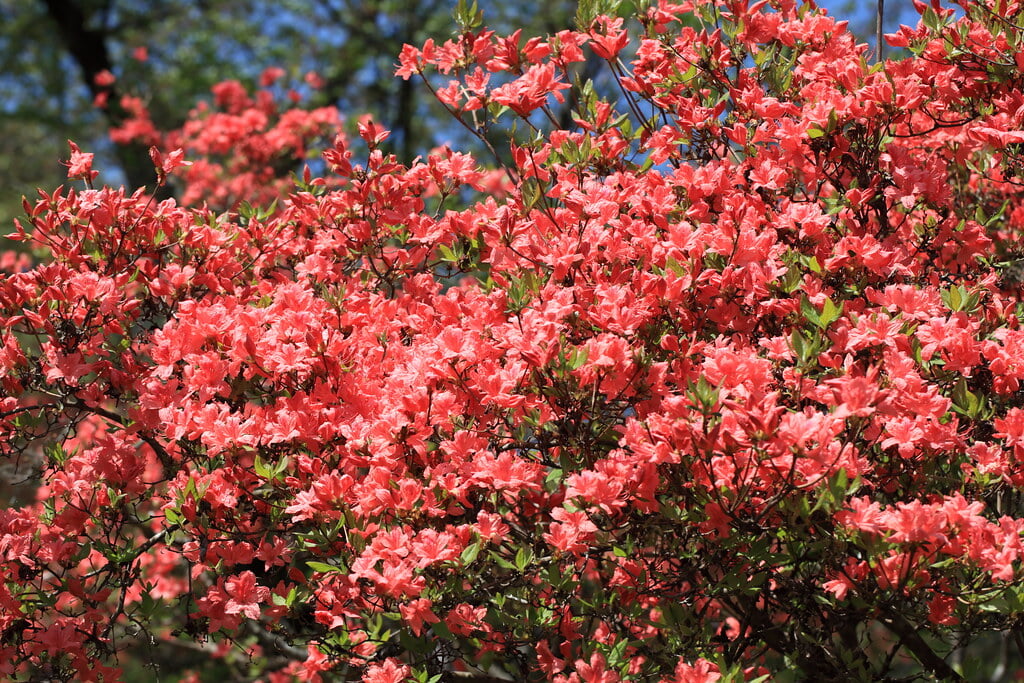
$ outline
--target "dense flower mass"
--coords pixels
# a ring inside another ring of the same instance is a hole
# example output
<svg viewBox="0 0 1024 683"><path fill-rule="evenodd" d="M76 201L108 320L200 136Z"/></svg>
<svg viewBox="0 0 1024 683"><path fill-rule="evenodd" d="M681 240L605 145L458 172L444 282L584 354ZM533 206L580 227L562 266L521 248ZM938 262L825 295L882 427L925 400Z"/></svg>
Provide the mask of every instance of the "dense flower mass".
<svg viewBox="0 0 1024 683"><path fill-rule="evenodd" d="M808 680L879 680L903 674L955 680L970 676L946 655L972 638L1018 628L1024 605L1024 387L1024 243L1024 3L1013 1L921 6L922 22L888 38L901 55L877 64L840 21L794 0L661 2L627 19L580 6L579 30L528 39L480 29L474 11L461 6L458 38L402 50L398 76L424 79L464 128L476 133L495 167L445 147L407 166L383 151L388 131L364 119L352 141L338 133L338 112L283 109L229 82L179 132L156 133L141 107L115 136L149 142L161 181L184 184L182 202L93 185L92 156L72 145L69 187L42 193L13 237L36 249L34 264L9 256L0 294L0 457L37 483L0 510L0 677L117 681L124 650L140 643L185 642L265 680L490 680L684 683L755 680L794 670ZM280 178L325 135L324 177ZM606 75L583 82L583 64L605 63ZM494 129L511 122L506 146L494 146Z"/></svg>

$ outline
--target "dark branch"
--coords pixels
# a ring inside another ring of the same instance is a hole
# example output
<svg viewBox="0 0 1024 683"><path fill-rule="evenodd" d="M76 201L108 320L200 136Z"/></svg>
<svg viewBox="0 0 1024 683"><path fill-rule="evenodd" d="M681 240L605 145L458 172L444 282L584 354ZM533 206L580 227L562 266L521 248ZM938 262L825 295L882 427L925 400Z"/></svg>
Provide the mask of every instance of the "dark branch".
<svg viewBox="0 0 1024 683"><path fill-rule="evenodd" d="M120 95L114 84L101 85L96 82L97 75L104 71L113 71L107 41L110 35L106 30L90 28L90 18L76 0L42 0L49 16L56 26L64 47L78 65L84 83L93 97L104 94L108 97L108 104L102 109L110 125L119 126L125 121L127 114L120 104ZM151 184L155 181L155 175L146 150L141 145L117 146L118 157L131 190Z"/></svg>

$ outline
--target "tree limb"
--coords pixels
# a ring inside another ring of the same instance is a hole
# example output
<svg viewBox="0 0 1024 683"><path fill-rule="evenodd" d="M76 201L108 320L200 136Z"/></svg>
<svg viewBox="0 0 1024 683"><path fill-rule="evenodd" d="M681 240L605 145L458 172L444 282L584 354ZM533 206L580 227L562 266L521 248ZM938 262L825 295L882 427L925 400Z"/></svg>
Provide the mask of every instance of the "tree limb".
<svg viewBox="0 0 1024 683"><path fill-rule="evenodd" d="M54 23L64 47L79 66L83 81L93 98L105 93L109 101L103 111L111 127L121 125L128 115L120 105L120 96L114 84L102 85L96 82L97 74L113 70L107 43L109 35L106 31L88 28L89 18L79 3L74 0L42 0L50 18ZM129 187L135 189L155 182L155 174L145 149L140 145L117 145L117 153Z"/></svg>
<svg viewBox="0 0 1024 683"><path fill-rule="evenodd" d="M919 634L917 628L902 615L890 611L888 620L884 618L880 621L890 630L902 640L921 665L927 668L941 680L952 681L964 681L963 677L959 674L942 658L938 656Z"/></svg>

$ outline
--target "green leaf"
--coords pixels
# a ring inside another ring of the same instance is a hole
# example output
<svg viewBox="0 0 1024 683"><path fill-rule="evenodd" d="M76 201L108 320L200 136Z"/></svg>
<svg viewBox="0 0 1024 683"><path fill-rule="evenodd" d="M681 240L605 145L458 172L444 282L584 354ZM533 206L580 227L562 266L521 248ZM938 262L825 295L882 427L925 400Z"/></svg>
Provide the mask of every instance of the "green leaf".
<svg viewBox="0 0 1024 683"><path fill-rule="evenodd" d="M984 396L980 396L969 390L965 378L961 377L954 387L951 398L953 403L952 407L954 411L973 419L981 419L990 417L991 410L989 410Z"/></svg>
<svg viewBox="0 0 1024 683"><path fill-rule="evenodd" d="M527 209L533 208L540 200L543 194L539 179L533 178L529 178L522 182L520 186L523 206Z"/></svg>
<svg viewBox="0 0 1024 683"><path fill-rule="evenodd" d="M463 566L468 566L476 560L481 550L481 543L473 543L465 548L460 555L460 561Z"/></svg>
<svg viewBox="0 0 1024 683"><path fill-rule="evenodd" d="M275 479L284 472L287 468L291 459L286 455L281 458L273 469L273 474Z"/></svg>
<svg viewBox="0 0 1024 683"><path fill-rule="evenodd" d="M431 630L438 636L446 640L455 640L455 638L443 619L442 620L431 625Z"/></svg>
<svg viewBox="0 0 1024 683"><path fill-rule="evenodd" d="M683 275L685 273L685 269L683 267L676 259L672 257L668 257L666 260L666 270L671 272L678 277Z"/></svg>
<svg viewBox="0 0 1024 683"><path fill-rule="evenodd" d="M610 664L614 665L624 661L625 659L626 648L631 644L630 640L623 638L618 641L609 653L608 660Z"/></svg>
<svg viewBox="0 0 1024 683"><path fill-rule="evenodd" d="M844 467L838 472L830 483L830 488L834 496L838 499L845 497L847 486L849 482L848 475Z"/></svg>
<svg viewBox="0 0 1024 683"><path fill-rule="evenodd" d="M459 0L453 14L456 22L463 32L476 28L482 23L482 13L478 8L477 0L473 0L472 5L467 5L466 0Z"/></svg>
<svg viewBox="0 0 1024 683"><path fill-rule="evenodd" d="M575 20L575 25L578 31L587 31L590 27L597 15L597 0L579 0Z"/></svg>
<svg viewBox="0 0 1024 683"><path fill-rule="evenodd" d="M513 564L494 551L491 551L489 554L490 558L501 568L510 570L515 568Z"/></svg>
<svg viewBox="0 0 1024 683"><path fill-rule="evenodd" d="M264 479L271 479L272 477L270 468L262 459L259 455L256 455L254 459L253 466L254 472L260 477Z"/></svg>
<svg viewBox="0 0 1024 683"><path fill-rule="evenodd" d="M956 312L963 310L964 304L967 298L967 291L962 285L941 290L940 295L944 303L951 311Z"/></svg>
<svg viewBox="0 0 1024 683"><path fill-rule="evenodd" d="M172 525L177 524L181 524L184 520L183 515L177 510L173 508L165 508L164 511L165 520Z"/></svg>
<svg viewBox="0 0 1024 683"><path fill-rule="evenodd" d="M817 310L807 296L803 296L800 303L801 311L805 319L806 319L817 327L822 327L821 318Z"/></svg>
<svg viewBox="0 0 1024 683"><path fill-rule="evenodd" d="M589 349L585 347L577 347L572 350L569 356L568 363L568 368L571 370L575 370L584 365L589 355Z"/></svg>
<svg viewBox="0 0 1024 683"><path fill-rule="evenodd" d="M791 265L787 269L786 273L779 279L779 286L783 292L790 294L798 288L802 281L802 274L799 269Z"/></svg>
<svg viewBox="0 0 1024 683"><path fill-rule="evenodd" d="M696 383L692 384L690 388L690 397L694 402L698 404L706 411L714 410L718 406L720 394L718 387L712 384L702 375Z"/></svg>
<svg viewBox="0 0 1024 683"><path fill-rule="evenodd" d="M524 572L527 567L533 561L533 555L532 551L522 546L517 552L514 561L516 569L520 572Z"/></svg>
<svg viewBox="0 0 1024 683"><path fill-rule="evenodd" d="M823 329L827 328L831 323L836 321L841 316L844 304L841 301L838 307L833 303L831 299L826 299L820 316L819 326Z"/></svg>
<svg viewBox="0 0 1024 683"><path fill-rule="evenodd" d="M65 451L61 444L57 443L45 447L44 452L51 461L58 466L63 466L70 454Z"/></svg>
<svg viewBox="0 0 1024 683"><path fill-rule="evenodd" d="M456 262L460 259L449 246L444 244L438 245L438 251L442 260L449 262Z"/></svg>
<svg viewBox="0 0 1024 683"><path fill-rule="evenodd" d="M399 641L404 651L420 655L424 655L430 652L433 646L429 638L419 637L415 637L406 629L402 629L399 633ZM424 672L424 677L418 680L425 680L426 672Z"/></svg>
<svg viewBox="0 0 1024 683"><path fill-rule="evenodd" d="M804 358L805 350L805 339L802 332L799 330L794 330L790 338L790 345L796 357L801 360Z"/></svg>
<svg viewBox="0 0 1024 683"><path fill-rule="evenodd" d="M575 20L577 29L584 32L589 30L594 21L597 17L602 15L615 16L618 12L621 4L621 0L580 0L578 4Z"/></svg>

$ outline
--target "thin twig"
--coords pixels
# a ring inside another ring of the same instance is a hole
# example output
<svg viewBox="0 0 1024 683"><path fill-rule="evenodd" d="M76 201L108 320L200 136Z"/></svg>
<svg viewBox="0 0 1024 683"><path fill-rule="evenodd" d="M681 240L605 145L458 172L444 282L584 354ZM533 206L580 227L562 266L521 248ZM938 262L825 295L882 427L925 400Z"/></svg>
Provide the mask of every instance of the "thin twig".
<svg viewBox="0 0 1024 683"><path fill-rule="evenodd" d="M884 8L884 0L877 0L876 31L876 62L879 63L883 61L883 30Z"/></svg>

